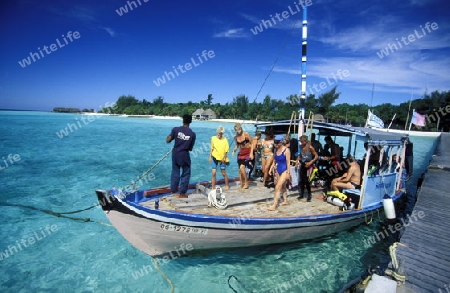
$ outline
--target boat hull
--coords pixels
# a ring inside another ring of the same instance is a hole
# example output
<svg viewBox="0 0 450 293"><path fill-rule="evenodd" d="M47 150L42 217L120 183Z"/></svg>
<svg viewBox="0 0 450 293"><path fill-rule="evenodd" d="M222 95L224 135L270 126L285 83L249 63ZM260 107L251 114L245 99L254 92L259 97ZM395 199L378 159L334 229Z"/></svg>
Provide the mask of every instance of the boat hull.
<svg viewBox="0 0 450 293"><path fill-rule="evenodd" d="M228 223L215 221L213 216L210 220L202 218L200 222L196 215L191 215L187 218L180 215L160 215L148 214L143 215L131 205L119 199L115 204L115 208L106 213L107 217L114 226L123 236L128 241L141 251L152 256L166 258L175 258L192 254L200 251L204 251L287 243L318 238L349 229L370 220L383 205L378 206L366 211L361 210L355 211L340 212L340 214L309 217L263 219L251 218L229 218ZM155 219L156 215L159 219Z"/></svg>

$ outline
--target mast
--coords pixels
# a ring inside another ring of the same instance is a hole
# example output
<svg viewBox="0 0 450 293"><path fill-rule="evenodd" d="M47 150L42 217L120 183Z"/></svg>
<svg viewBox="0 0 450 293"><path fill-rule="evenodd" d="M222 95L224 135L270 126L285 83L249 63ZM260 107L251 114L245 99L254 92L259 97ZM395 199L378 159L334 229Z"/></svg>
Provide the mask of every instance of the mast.
<svg viewBox="0 0 450 293"><path fill-rule="evenodd" d="M301 92L299 112L299 129L298 133L299 139L302 134L303 136L304 128L305 110L306 100L306 72L307 50L307 8L306 4L303 8L303 12L302 33L302 63L301 86Z"/></svg>

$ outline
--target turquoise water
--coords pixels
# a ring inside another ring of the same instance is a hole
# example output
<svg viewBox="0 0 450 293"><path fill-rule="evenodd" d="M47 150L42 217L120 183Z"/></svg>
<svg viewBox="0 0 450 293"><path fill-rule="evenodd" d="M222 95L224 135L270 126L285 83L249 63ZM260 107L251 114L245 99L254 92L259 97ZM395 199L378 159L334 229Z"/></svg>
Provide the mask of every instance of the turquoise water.
<svg viewBox="0 0 450 293"><path fill-rule="evenodd" d="M96 204L95 188L124 187L154 164L169 151L171 146L164 142L172 127L182 124L180 120L166 120L102 116L88 118L80 115L31 112L0 111L0 176L1 180L0 191L1 220L0 239L0 291L5 292L170 292L171 288L166 278L156 270L151 257L135 249L112 227L101 224L108 222L100 207L67 216L89 218L90 222L76 221L16 205L22 205L58 212L76 211ZM376 218L370 226L365 225L325 238L308 242L229 251L172 260L158 265L173 285L176 292L295 292L336 292L350 280L363 273L368 265L386 262L386 244L378 242L368 247L364 241L382 227ZM230 138L233 123L195 122L190 126L198 134L193 160L193 175L190 181L209 180L208 144L218 125L224 125ZM413 137L416 177L425 170L436 143L435 138ZM170 156L152 170L152 180L143 187L154 187L169 184ZM227 173L232 176L237 176L236 164L232 163ZM409 180L414 186L417 177ZM248 131L253 131L253 126L248 126ZM67 127L66 135L60 133Z"/></svg>

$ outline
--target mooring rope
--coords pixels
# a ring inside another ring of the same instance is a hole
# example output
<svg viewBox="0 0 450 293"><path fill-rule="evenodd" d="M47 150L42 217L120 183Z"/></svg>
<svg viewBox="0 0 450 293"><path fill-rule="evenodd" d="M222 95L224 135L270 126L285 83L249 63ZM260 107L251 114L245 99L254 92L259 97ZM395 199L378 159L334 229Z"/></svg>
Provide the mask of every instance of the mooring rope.
<svg viewBox="0 0 450 293"><path fill-rule="evenodd" d="M268 73L260 87L253 101L253 102L257 102L256 101L264 86L266 82L270 76L273 71L276 64L288 42L288 40L293 36L290 34L288 34L279 51L277 56L276 56L275 60L270 69ZM292 28L294 28L296 24L300 22L300 17L297 21L293 22Z"/></svg>
<svg viewBox="0 0 450 293"><path fill-rule="evenodd" d="M125 190L130 187L135 185L135 182L139 181L141 179L145 176L157 166L171 153L173 149L171 148L163 157L158 160L155 164L142 174L134 181L130 184L124 187L122 190Z"/></svg>
<svg viewBox="0 0 450 293"><path fill-rule="evenodd" d="M173 283L167 276L160 268L158 263L155 258L152 258L153 262L155 267L166 280L169 284L171 288L171 293L175 292L174 291L174 287Z"/></svg>
<svg viewBox="0 0 450 293"><path fill-rule="evenodd" d="M25 205L19 204L4 203L0 203L1 206L7 206L24 208L28 209L42 212L59 218L65 218L70 219L75 221L88 222L92 222L107 226L112 226L109 224L104 222L94 221L89 218L83 218L64 216L68 214L73 214L88 210L93 208L99 206L99 204L96 204L92 206L82 209L74 211L68 212L55 212L50 210L37 208L32 206Z"/></svg>
<svg viewBox="0 0 450 293"><path fill-rule="evenodd" d="M245 291L250 292L254 292L249 288L247 288L247 286L239 280L236 276L232 275L230 275L227 282L228 282L228 285L231 290L233 290L234 293L238 293L238 291L237 291L231 286L230 281L233 277L245 290Z"/></svg>

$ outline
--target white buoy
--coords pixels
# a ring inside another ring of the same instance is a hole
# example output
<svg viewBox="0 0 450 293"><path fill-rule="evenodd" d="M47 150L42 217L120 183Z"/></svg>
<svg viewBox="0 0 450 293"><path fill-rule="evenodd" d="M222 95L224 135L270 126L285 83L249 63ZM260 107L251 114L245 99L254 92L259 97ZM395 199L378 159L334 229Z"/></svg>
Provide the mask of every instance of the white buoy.
<svg viewBox="0 0 450 293"><path fill-rule="evenodd" d="M389 195L385 194L383 198L383 204L386 217L386 218L391 220L396 218L396 216L394 204L392 199Z"/></svg>

